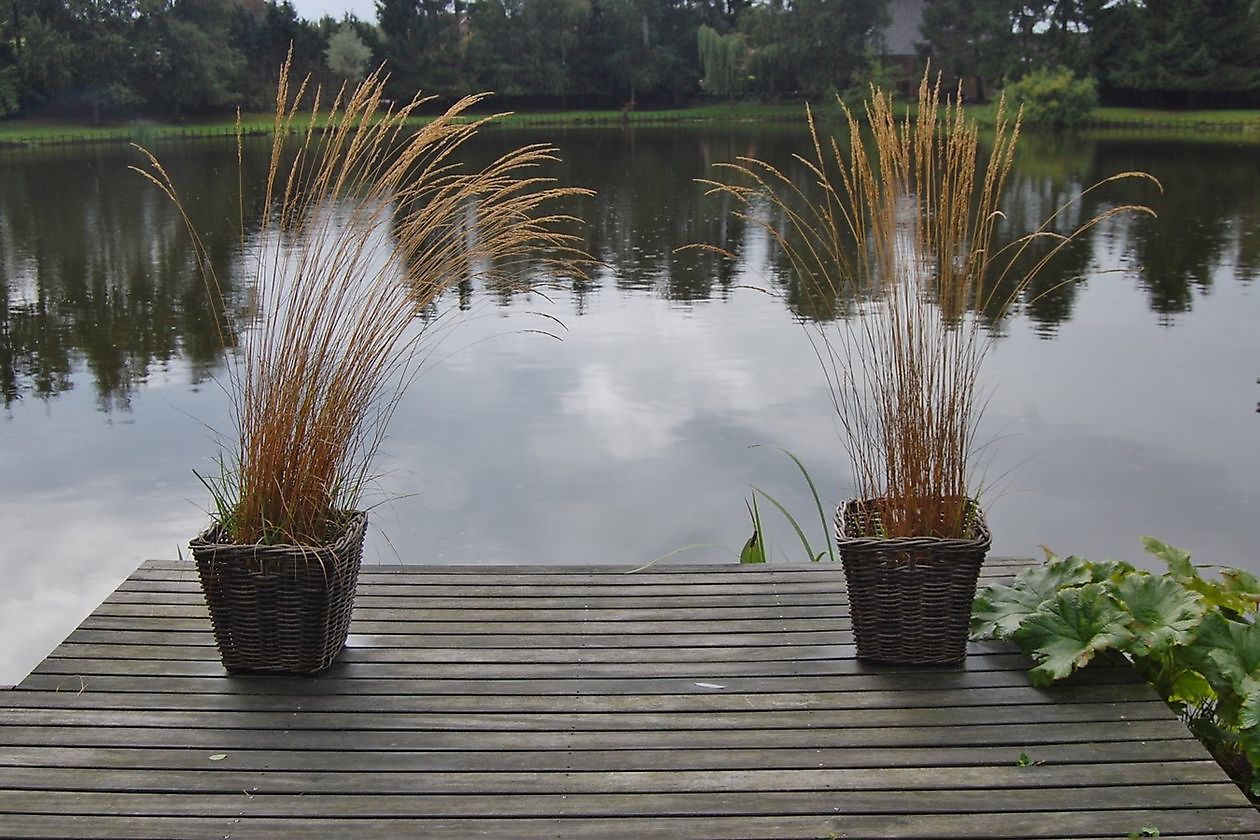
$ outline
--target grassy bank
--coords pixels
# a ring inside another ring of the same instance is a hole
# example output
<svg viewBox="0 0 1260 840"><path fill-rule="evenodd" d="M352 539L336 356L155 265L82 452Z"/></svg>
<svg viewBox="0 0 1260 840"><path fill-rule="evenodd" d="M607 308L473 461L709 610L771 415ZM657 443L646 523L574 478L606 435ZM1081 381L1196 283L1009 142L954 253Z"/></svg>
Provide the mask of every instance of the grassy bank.
<svg viewBox="0 0 1260 840"><path fill-rule="evenodd" d="M618 110L548 111L510 114L498 122L504 126L613 126L625 124L642 125L678 123L783 122L800 120L804 107L799 103L764 104L744 103L721 103L677 109L622 112ZM236 130L234 118L167 123L151 121L136 121L96 126L75 123L28 119L0 120L0 145L18 146L80 143L143 142L166 139L233 136ZM266 114L245 114L243 118L243 127L248 135L271 131L274 117Z"/></svg>
<svg viewBox="0 0 1260 840"><path fill-rule="evenodd" d="M782 123L802 120L803 103L756 103L732 102L704 104L680 109L634 111L625 113L618 110L550 111L510 114L499 123L504 126L553 126L557 127L639 125L752 123ZM234 119L200 120L177 123L138 121L97 126L29 119L0 120L0 146L14 146L132 142L149 143L156 140L231 136L236 132ZM1161 129L1229 134L1246 133L1260 136L1260 110L1182 111L1118 108L1096 108L1091 125L1102 128ZM246 114L242 125L248 134L264 134L272 128L273 116L265 114ZM986 105L969 109L982 121L990 117L994 106ZM820 109L824 115L839 116L836 105L828 103Z"/></svg>
<svg viewBox="0 0 1260 840"><path fill-rule="evenodd" d="M1093 114L1093 123L1103 127L1163 128L1201 130L1236 130L1260 132L1260 110L1165 111L1150 109L1120 108L1097 108Z"/></svg>

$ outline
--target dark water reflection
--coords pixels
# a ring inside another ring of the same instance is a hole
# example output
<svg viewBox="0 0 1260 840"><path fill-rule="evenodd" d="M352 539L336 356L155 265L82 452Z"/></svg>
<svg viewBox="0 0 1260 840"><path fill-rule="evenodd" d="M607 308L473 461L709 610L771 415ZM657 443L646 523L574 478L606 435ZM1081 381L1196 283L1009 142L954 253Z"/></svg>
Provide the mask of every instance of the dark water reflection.
<svg viewBox="0 0 1260 840"><path fill-rule="evenodd" d="M102 411L123 408L151 370L179 357L197 381L213 373L220 360L219 343L183 226L164 197L126 168L141 161L133 150L112 147L6 153L0 160L0 288L7 304L0 311L0 393L6 406L26 396L49 398L77 384L70 375L76 361L86 364ZM1007 231L1025 231L1091 183L1109 174L1142 168L1164 183L1162 197L1142 183L1117 184L1068 209L1056 229L1067 230L1112 203L1131 201L1151 204L1159 217L1130 220L1069 250L1028 290L1023 314L1048 338L1074 313L1076 283L1101 262L1143 267L1138 283L1148 292L1150 309L1166 324L1193 308L1196 295L1210 293L1218 271L1227 270L1232 281L1250 284L1260 273L1260 208L1254 144L1130 138L1117 140L1032 135L1024 138L1004 207ZM740 254L749 231L729 214L730 200L706 195L693 179L714 176L713 164L749 154L790 168L792 154L805 151L799 132L781 127L730 132L694 129L638 131L573 130L559 134L566 159L553 172L561 181L592 187L598 197L573 208L586 217L585 246L610 269L599 278L619 290L650 291L672 302L727 298L742 266L707 252L678 246L704 241ZM235 148L226 142L183 145L164 150L163 159L187 193L194 220L209 236L210 255L220 277L231 280L239 216ZM798 316L826 320L842 315L831 302L806 299L780 261L771 254L768 280L781 285L786 306ZM246 185L260 185L265 172L265 148L259 142L245 158ZM582 282L568 290L579 313L597 283ZM524 138L506 130L491 135L482 153ZM463 307L471 305L470 289L464 288Z"/></svg>
<svg viewBox="0 0 1260 840"><path fill-rule="evenodd" d="M718 162L749 154L784 165L806 147L799 130L770 128L560 131L548 135L565 157L553 174L599 193L579 206L587 248L604 263L587 282L566 281L545 300L465 286L442 318L461 320L397 415L384 455L379 492L392 500L377 511L367 556L374 562L511 563L640 563L694 543L678 560L724 562L748 535L742 499L755 481L806 517L812 505L790 463L759 443L790 448L807 461L824 493L838 498L847 484L842 450L800 321L839 317L851 304L805 297L755 226L741 224L693 182ZM1160 217L1109 222L1064 255L1005 324L987 374L995 388L985 423L996 551L1031 555L1044 542L1061 551L1136 559L1139 535L1150 533L1192 549L1201 560L1260 568L1246 524L1257 515L1260 377L1254 282L1260 270L1260 178L1255 144L1144 137L1029 137L1023 143L1004 209L1010 230L1025 229L1099 177L1144 168L1163 181L1163 196L1134 184L1099 192L1060 220L1067 228L1114 201L1149 201ZM139 158L125 148L0 153L0 397L0 496L7 538L1 543L0 682L16 680L143 558L172 556L204 520L202 492L190 470L207 468L225 414L217 336L183 226L163 196L125 168ZM219 276L233 283L239 216L257 213L257 194L237 204L235 149L229 142L163 148L162 155L187 193ZM536 309L564 320L562 344L526 332ZM540 138L506 131L487 135L478 155ZM247 183L261 182L265 148L246 155ZM734 262L678 245L715 243L739 256ZM798 559L787 528L775 537L778 554Z"/></svg>

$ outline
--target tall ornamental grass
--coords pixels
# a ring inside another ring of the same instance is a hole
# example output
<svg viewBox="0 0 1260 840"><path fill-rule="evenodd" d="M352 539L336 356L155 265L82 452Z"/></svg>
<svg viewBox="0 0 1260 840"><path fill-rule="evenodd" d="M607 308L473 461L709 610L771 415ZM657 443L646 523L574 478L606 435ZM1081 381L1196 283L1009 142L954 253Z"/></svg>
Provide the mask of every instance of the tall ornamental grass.
<svg viewBox="0 0 1260 840"><path fill-rule="evenodd" d="M867 518L884 537L969 537L979 482L975 467L977 424L984 406L979 373L994 336L983 315L1001 317L1059 251L1105 219L1128 212L1153 213L1147 206L1112 205L1065 234L1053 228L1085 194L1113 181L1151 176L1129 171L1102 180L1051 215L1037 229L1000 243L1001 203L1020 133L1020 117L1011 120L999 104L987 157L981 158L979 128L964 115L959 98L942 101L939 81L933 86L926 76L919 87L917 109L898 120L890 96L874 88L861 120L841 102L848 128L847 144L822 136L811 112L807 113L813 156L795 158L808 175L800 184L775 166L750 156L722 165L723 179L706 182L712 191L735 198L737 215L769 232L809 296L833 300L842 296L863 301L859 318L832 324L816 323L810 334L846 443L858 498L875 500Z"/></svg>
<svg viewBox="0 0 1260 840"><path fill-rule="evenodd" d="M287 62L278 85L273 140L260 220L247 235L242 217L242 243L251 300L239 316L230 319L223 289L178 190L157 158L143 149L148 166L135 169L161 188L179 209L192 236L228 356L228 385L235 436L226 443L219 476L204 477L215 499L216 517L234 542L322 544L332 540L349 512L358 508L389 418L417 371L426 334L415 316L452 286L469 279L525 286L532 272L580 270L585 260L567 226L576 219L549 211L557 201L585 191L559 187L537 174L537 167L556 159L549 145L528 145L509 152L478 171L466 171L457 156L492 118L470 118L467 113L482 97L465 97L422 127L407 121L428 99L418 97L396 109L383 96L385 76L379 71L351 90L343 87L324 112L320 94L304 81L292 90Z"/></svg>

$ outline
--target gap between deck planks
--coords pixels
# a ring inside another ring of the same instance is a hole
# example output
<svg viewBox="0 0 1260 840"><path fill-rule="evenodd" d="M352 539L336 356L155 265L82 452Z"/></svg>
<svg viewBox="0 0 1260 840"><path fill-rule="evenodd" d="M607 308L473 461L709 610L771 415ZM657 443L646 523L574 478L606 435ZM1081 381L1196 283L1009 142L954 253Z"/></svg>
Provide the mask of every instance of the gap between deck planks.
<svg viewBox="0 0 1260 840"><path fill-rule="evenodd" d="M842 574L837 567L661 566L630 575L604 567L364 567L349 646L333 669L316 678L230 677L221 671L192 564L146 562L15 689L0 694L0 837L302 837L350 830L360 837L736 838L863 837L1119 838L1152 826L1164 837L1260 837L1260 817L1162 702L1125 665L1102 663L1049 690L1031 687L1025 660L1006 645L976 644L961 668L879 668L855 660ZM986 564L985 578L1008 576L1029 561L995 559Z"/></svg>

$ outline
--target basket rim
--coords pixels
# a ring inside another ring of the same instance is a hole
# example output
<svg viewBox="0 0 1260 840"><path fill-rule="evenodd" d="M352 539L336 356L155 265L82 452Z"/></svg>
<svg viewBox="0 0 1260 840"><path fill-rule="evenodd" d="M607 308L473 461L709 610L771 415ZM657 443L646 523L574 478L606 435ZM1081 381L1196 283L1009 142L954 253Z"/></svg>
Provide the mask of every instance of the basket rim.
<svg viewBox="0 0 1260 840"><path fill-rule="evenodd" d="M846 533L846 514L853 508L874 503L886 497L848 498L837 506L834 522L837 542L849 547L876 546L891 549L908 549L932 546L949 550L969 550L988 549L992 541L992 536L978 499L972 498L967 499L974 506L975 518L973 525L974 536L969 538L924 536L901 537L856 536Z"/></svg>
<svg viewBox="0 0 1260 840"><path fill-rule="evenodd" d="M346 525L334 541L325 544L253 543L242 543L221 539L225 534L225 530L221 522L215 520L188 543L192 549L237 549L242 548L268 552L307 553L329 551L340 551L349 543L357 539L359 532L365 530L368 516L367 511L352 510L343 512L349 514Z"/></svg>

